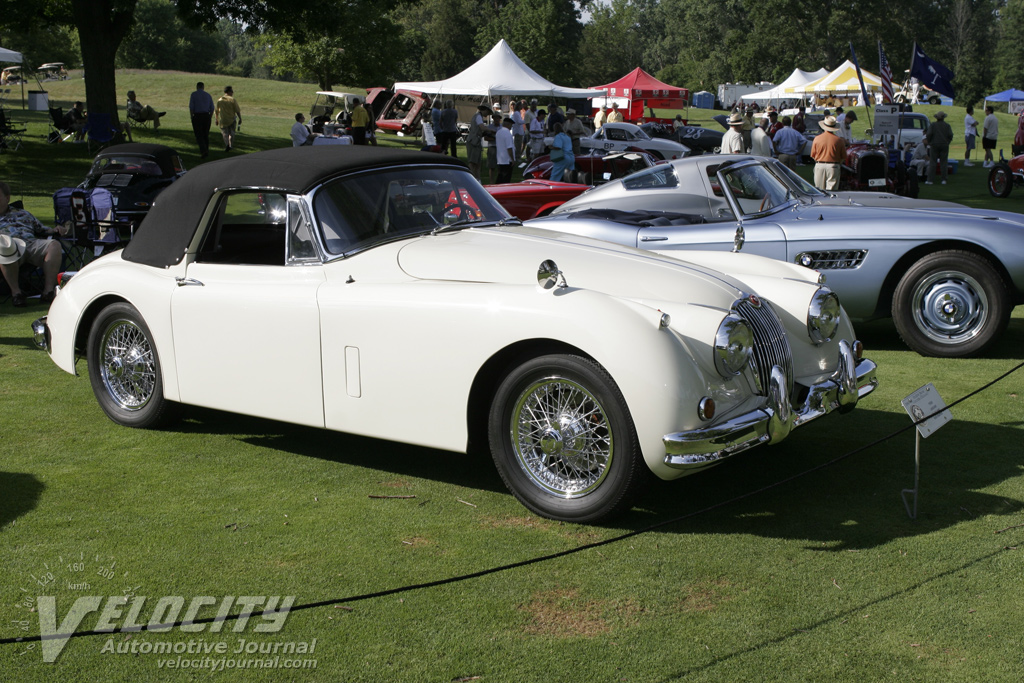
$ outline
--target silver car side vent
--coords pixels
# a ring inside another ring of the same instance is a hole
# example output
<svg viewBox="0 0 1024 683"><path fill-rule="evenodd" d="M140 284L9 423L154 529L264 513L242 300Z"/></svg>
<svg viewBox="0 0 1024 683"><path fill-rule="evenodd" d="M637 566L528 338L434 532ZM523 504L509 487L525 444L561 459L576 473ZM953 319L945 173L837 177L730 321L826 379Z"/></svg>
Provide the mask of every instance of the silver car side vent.
<svg viewBox="0 0 1024 683"><path fill-rule="evenodd" d="M852 269L860 267L869 250L829 250L827 251L817 251L803 252L797 255L795 262L800 265L817 270L829 270Z"/></svg>

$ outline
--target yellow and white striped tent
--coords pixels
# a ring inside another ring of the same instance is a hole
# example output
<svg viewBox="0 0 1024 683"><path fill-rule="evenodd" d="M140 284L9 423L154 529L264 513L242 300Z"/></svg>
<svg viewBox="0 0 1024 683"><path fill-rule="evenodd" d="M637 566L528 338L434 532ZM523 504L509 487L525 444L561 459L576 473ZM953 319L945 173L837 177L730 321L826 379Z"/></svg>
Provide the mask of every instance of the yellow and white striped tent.
<svg viewBox="0 0 1024 683"><path fill-rule="evenodd" d="M850 60L846 60L843 64L828 74L812 82L796 86L791 91L795 93L812 93L820 95L829 93L839 96L854 96L859 94L861 90L855 66ZM868 93L881 92L881 81L879 77L861 68L861 73Z"/></svg>

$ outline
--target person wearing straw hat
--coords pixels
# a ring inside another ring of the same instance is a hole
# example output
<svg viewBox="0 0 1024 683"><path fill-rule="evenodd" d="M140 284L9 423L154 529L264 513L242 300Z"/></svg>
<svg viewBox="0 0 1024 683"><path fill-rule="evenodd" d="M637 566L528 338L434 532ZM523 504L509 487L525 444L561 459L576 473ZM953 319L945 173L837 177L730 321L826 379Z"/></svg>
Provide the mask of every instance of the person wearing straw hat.
<svg viewBox="0 0 1024 683"><path fill-rule="evenodd" d="M933 184L936 173L941 171L941 184L945 185L947 181L948 160L949 148L954 136L951 126L945 121L947 114L940 110L934 114L936 121L928 127L928 131L925 136L930 148L930 161L928 165L928 176L927 185Z"/></svg>
<svg viewBox="0 0 1024 683"><path fill-rule="evenodd" d="M743 116L737 112L733 112L729 117L727 121L730 129L722 136L721 151L722 154L742 154L746 153L746 147L743 140L742 131L744 120Z"/></svg>
<svg viewBox="0 0 1024 683"><path fill-rule="evenodd" d="M823 132L814 138L811 151L811 157L815 161L814 176L814 186L826 191L837 190L839 185L841 164L845 161L846 144L844 140L838 136L839 126L834 116L827 116L818 124Z"/></svg>
<svg viewBox="0 0 1024 683"><path fill-rule="evenodd" d="M45 228L29 211L10 207L11 188L4 182L0 182L0 270L12 293L12 304L16 307L26 307L26 298L20 287L19 277L21 264L26 262L43 268L44 287L40 302L47 304L53 301L57 278L62 260L62 250L59 242L47 238L59 232Z"/></svg>

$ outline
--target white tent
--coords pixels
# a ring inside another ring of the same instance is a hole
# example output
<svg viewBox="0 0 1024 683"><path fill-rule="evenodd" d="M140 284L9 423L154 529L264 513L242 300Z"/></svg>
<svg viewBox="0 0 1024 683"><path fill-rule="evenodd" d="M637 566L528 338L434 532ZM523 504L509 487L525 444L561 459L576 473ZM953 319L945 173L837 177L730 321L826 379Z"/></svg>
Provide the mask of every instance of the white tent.
<svg viewBox="0 0 1024 683"><path fill-rule="evenodd" d="M853 96L858 95L862 90L857 76L856 67L850 60L846 60L840 67L819 79L798 87L793 92L809 93L813 92L818 94L831 93L838 95ZM861 68L861 73L863 77L865 86L869 93L881 91L881 81L879 77Z"/></svg>
<svg viewBox="0 0 1024 683"><path fill-rule="evenodd" d="M790 98L797 94L796 88L819 79L828 74L828 70L823 67L813 73L797 69L781 83L770 90L761 92L744 95L741 99L749 101L754 100L765 102Z"/></svg>
<svg viewBox="0 0 1024 683"><path fill-rule="evenodd" d="M603 90L596 90L558 86L543 78L524 63L512 50L503 38L484 57L462 72L448 79L428 82L399 82L394 85L395 90L403 89L432 94L444 94L495 97L504 96L542 96L586 98L606 95Z"/></svg>
<svg viewBox="0 0 1024 683"><path fill-rule="evenodd" d="M5 62L22 63L23 59L22 54L5 48L0 47L0 62Z"/></svg>

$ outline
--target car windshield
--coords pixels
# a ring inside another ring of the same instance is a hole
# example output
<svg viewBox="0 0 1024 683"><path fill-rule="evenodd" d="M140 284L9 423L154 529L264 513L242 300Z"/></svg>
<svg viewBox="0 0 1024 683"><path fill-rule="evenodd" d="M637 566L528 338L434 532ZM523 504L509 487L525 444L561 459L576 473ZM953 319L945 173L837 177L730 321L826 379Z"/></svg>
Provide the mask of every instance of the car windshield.
<svg viewBox="0 0 1024 683"><path fill-rule="evenodd" d="M728 167L719 171L719 175L724 179L724 183L731 191L738 204L742 215L753 215L786 204L792 196L791 189L761 163L747 163Z"/></svg>
<svg viewBox="0 0 1024 683"><path fill-rule="evenodd" d="M651 137L643 130L638 127L635 131L635 139L640 140L651 140Z"/></svg>
<svg viewBox="0 0 1024 683"><path fill-rule="evenodd" d="M95 160L89 172L88 176L97 176L107 173L125 173L134 175L160 177L164 174L159 164L150 156L130 155L115 155L100 157Z"/></svg>
<svg viewBox="0 0 1024 683"><path fill-rule="evenodd" d="M327 183L318 190L314 199L314 209L326 249L330 255L346 255L385 242L433 232L440 228L492 224L511 217L464 168L445 167L441 168L405 168L348 176Z"/></svg>
<svg viewBox="0 0 1024 683"><path fill-rule="evenodd" d="M796 195L811 202L817 201L828 196L828 194L811 184L801 177L791 169L777 161L773 161L769 168L793 189Z"/></svg>

